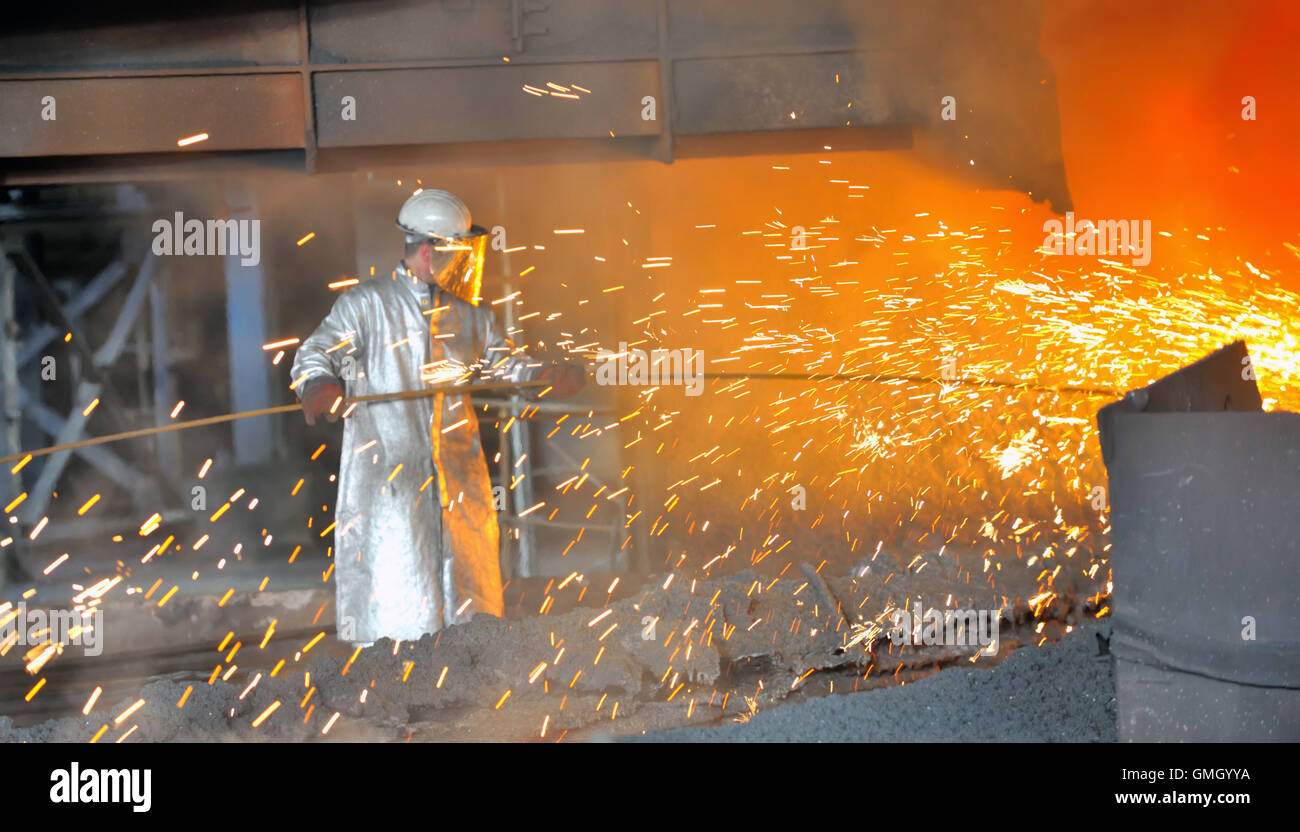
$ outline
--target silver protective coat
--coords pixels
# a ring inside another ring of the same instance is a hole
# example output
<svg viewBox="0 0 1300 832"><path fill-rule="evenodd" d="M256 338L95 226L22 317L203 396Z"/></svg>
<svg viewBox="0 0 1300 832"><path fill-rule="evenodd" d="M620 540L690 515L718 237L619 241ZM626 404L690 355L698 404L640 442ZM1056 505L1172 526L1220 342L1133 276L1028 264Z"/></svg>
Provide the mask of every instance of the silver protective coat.
<svg viewBox="0 0 1300 832"><path fill-rule="evenodd" d="M356 642L371 642L381 638L412 640L479 613L503 614L497 518L477 420L468 394L441 394L431 397L357 405L344 421L334 532L335 576L339 638ZM292 371L296 391L328 376L343 381L348 397L416 390L433 383L476 380L521 381L535 379L542 367L510 344L489 306L478 307L416 279L400 263L391 276L367 280L338 298L324 322L298 347Z"/></svg>

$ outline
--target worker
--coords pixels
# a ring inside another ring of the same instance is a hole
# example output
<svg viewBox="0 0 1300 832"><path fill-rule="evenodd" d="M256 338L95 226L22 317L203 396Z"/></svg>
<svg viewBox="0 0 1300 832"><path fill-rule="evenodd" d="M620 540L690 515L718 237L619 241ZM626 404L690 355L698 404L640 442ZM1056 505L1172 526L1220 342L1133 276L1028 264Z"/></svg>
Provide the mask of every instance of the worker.
<svg viewBox="0 0 1300 832"><path fill-rule="evenodd" d="M475 411L468 394L455 393L349 405L342 398L417 390L430 384L542 380L545 398L564 398L579 392L585 381L583 366L566 362L543 364L518 350L504 334L489 306L479 305L487 231L473 224L469 208L454 194L441 190L420 190L400 210L396 225L405 235L405 255L391 274L365 280L338 298L320 326L299 345L291 373L308 424L345 417L334 532L338 638L364 647L381 638L410 641L478 614L503 615L498 523Z"/></svg>

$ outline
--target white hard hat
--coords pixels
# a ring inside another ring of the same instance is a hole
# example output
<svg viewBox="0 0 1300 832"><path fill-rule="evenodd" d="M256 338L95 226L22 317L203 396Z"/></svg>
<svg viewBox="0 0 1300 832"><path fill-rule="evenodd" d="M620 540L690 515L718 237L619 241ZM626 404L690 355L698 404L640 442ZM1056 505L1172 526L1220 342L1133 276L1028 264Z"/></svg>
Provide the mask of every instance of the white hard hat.
<svg viewBox="0 0 1300 832"><path fill-rule="evenodd" d="M396 222L397 227L406 233L407 242L419 242L433 237L453 239L465 236L471 232L472 218L468 207L455 195L445 190L427 189L413 194L400 209Z"/></svg>

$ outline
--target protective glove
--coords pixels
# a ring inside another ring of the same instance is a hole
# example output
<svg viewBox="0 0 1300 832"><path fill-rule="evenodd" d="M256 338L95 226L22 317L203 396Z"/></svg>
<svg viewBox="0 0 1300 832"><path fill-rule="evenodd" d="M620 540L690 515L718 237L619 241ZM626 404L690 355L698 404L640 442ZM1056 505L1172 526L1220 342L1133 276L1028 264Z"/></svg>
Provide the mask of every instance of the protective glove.
<svg viewBox="0 0 1300 832"><path fill-rule="evenodd" d="M329 422L336 422L343 407L330 412L334 402L344 395L342 387L334 378L324 378L312 382L303 391L301 397L301 403L305 418L308 425L315 425L317 417L324 414Z"/></svg>
<svg viewBox="0 0 1300 832"><path fill-rule="evenodd" d="M585 368L579 364L567 362L556 362L545 368L538 378L552 386L550 392L546 394L547 398L562 399L572 397L584 388L586 375Z"/></svg>

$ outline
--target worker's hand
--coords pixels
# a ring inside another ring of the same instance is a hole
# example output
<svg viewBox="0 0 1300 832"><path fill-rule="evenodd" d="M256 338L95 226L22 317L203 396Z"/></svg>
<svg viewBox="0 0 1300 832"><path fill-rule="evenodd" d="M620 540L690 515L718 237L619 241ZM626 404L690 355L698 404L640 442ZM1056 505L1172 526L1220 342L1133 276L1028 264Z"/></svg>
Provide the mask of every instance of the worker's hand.
<svg viewBox="0 0 1300 832"><path fill-rule="evenodd" d="M317 417L324 414L329 422L336 422L343 407L334 408L334 403L342 397L344 393L339 383L333 379L322 379L309 384L302 393L301 402L305 418L308 425L315 425Z"/></svg>
<svg viewBox="0 0 1300 832"><path fill-rule="evenodd" d="M568 362L556 362L546 368L539 376L539 380L547 382L552 388L546 397L560 399L568 398L577 394L584 387L586 374L585 369L582 365Z"/></svg>

